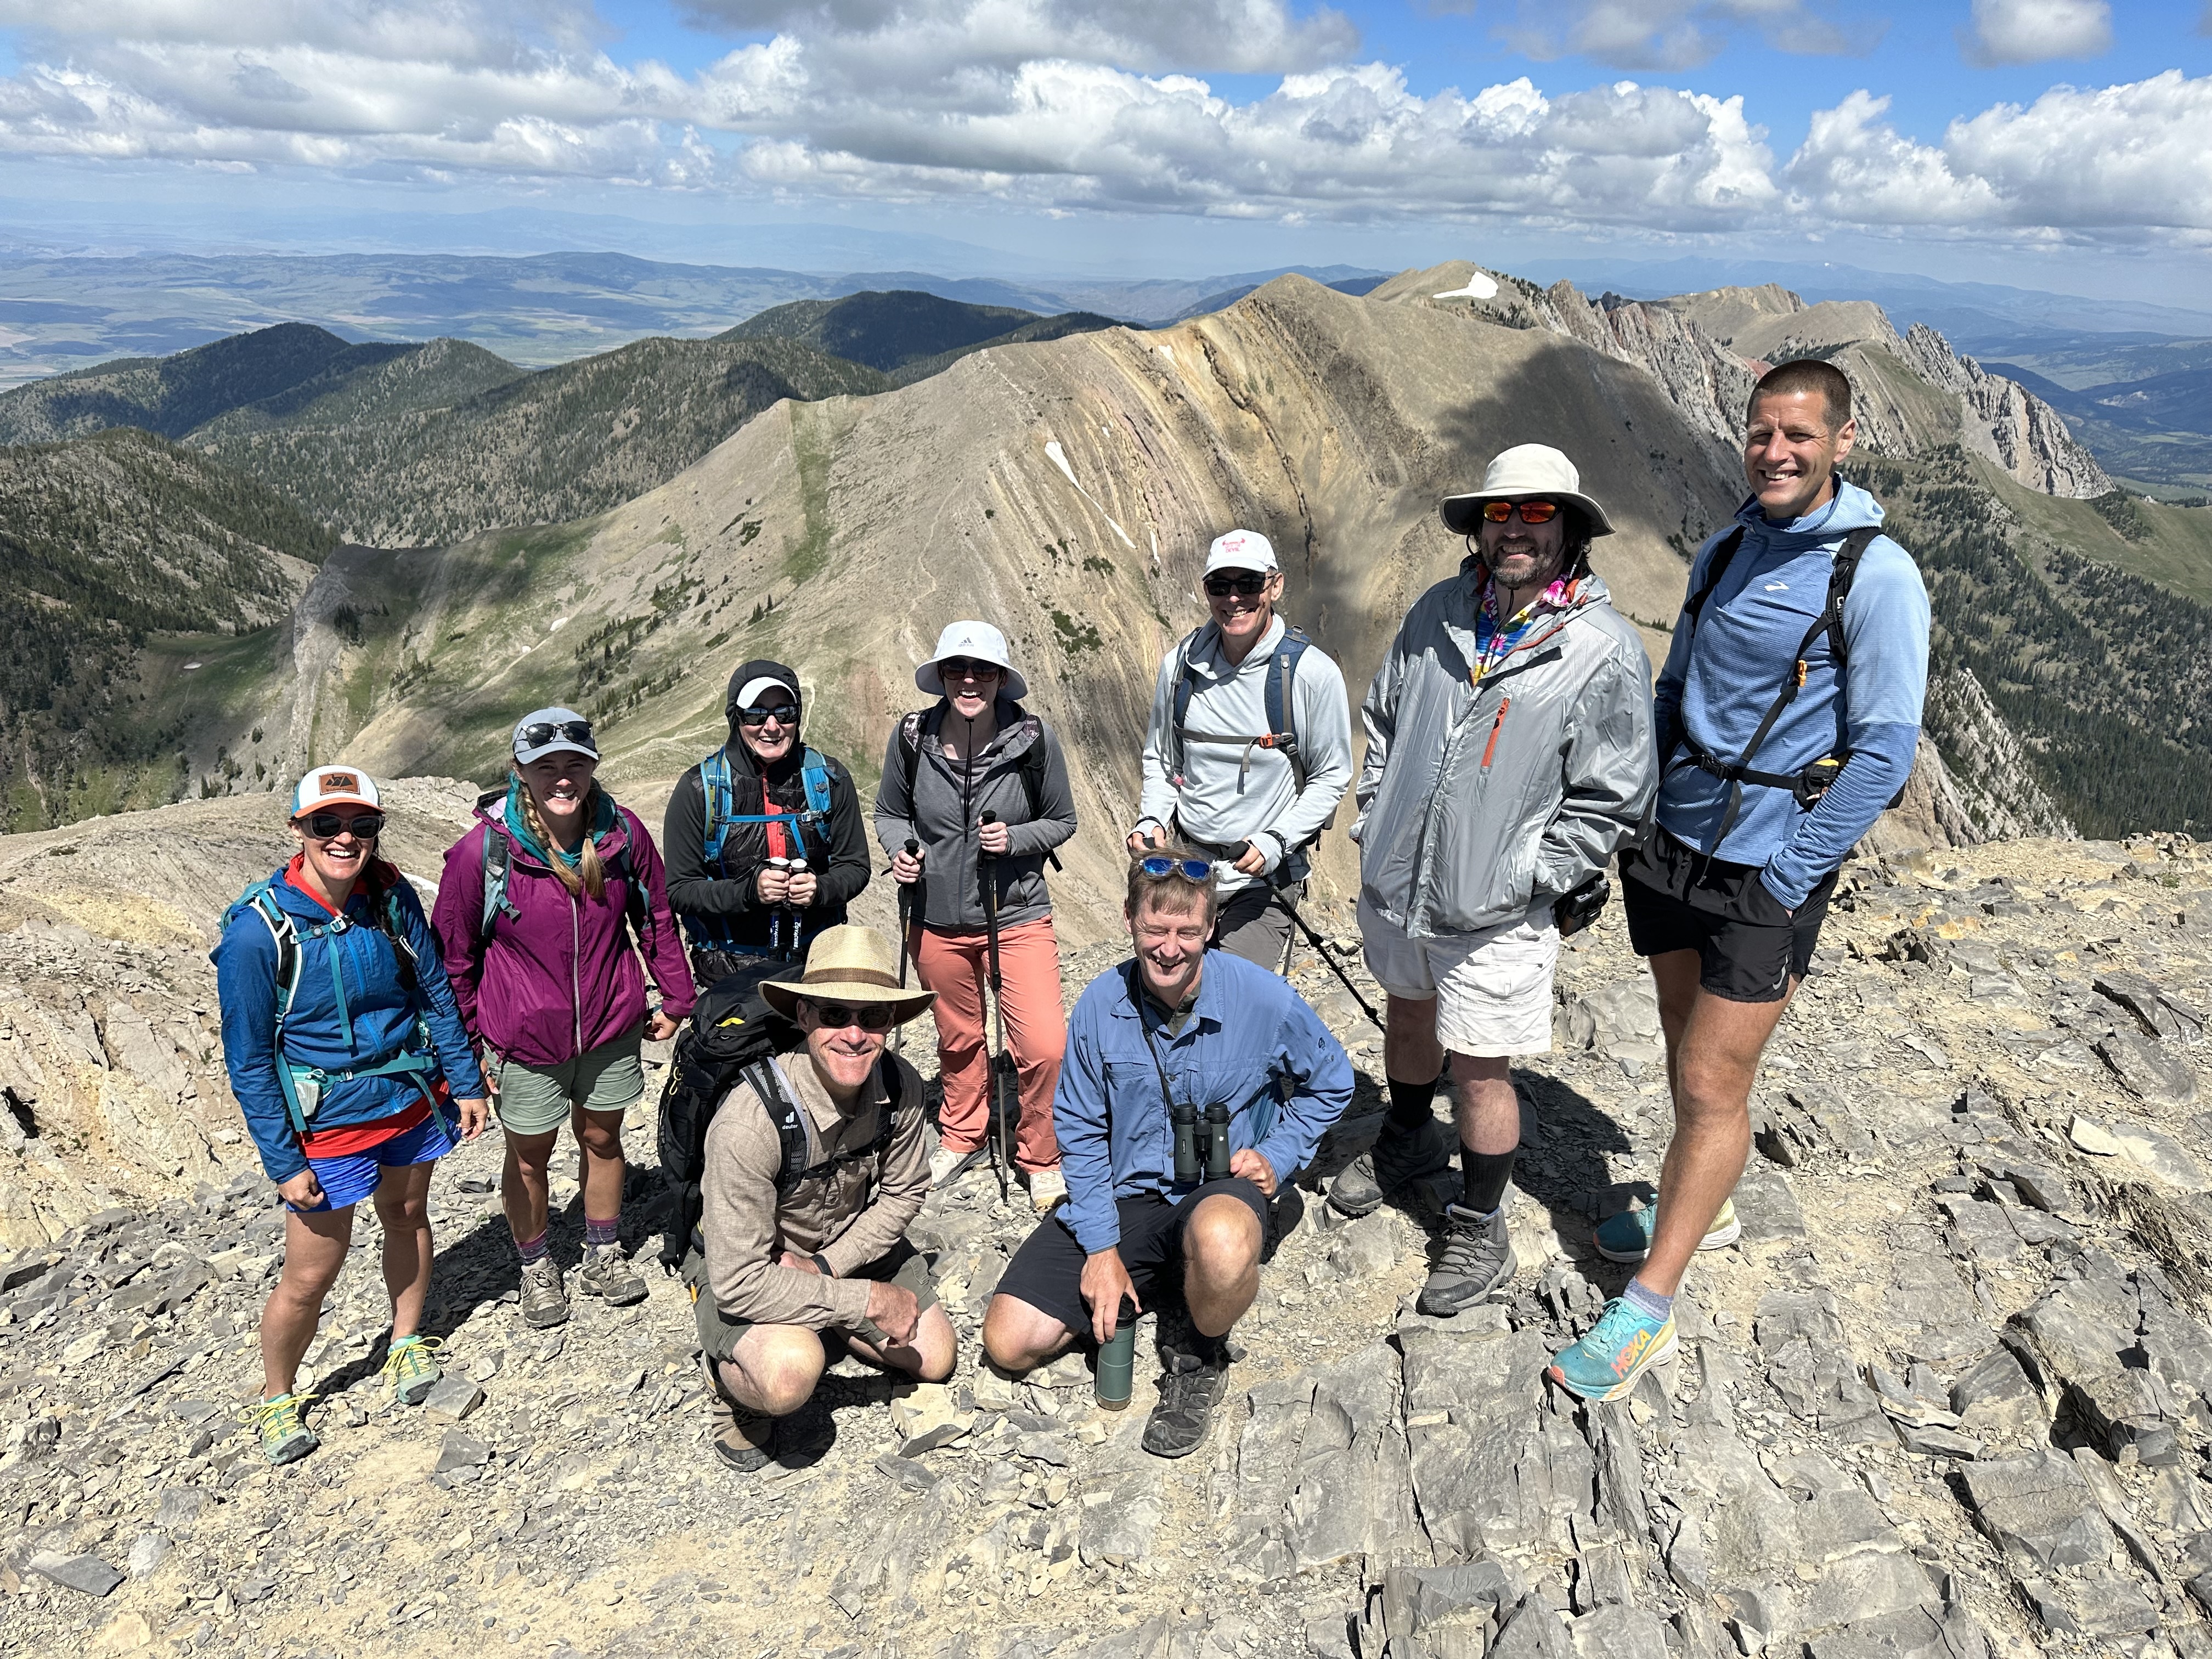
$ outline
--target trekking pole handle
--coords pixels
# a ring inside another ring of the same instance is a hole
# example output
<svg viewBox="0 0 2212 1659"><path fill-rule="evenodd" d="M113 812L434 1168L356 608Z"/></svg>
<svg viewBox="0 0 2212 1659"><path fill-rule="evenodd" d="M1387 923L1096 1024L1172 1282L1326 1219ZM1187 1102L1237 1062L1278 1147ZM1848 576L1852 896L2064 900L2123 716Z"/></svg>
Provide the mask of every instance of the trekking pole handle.
<svg viewBox="0 0 2212 1659"><path fill-rule="evenodd" d="M979 826L995 824L999 820L995 810L985 809L979 815ZM978 856L984 858L996 858L996 854L983 851L979 848Z"/></svg>

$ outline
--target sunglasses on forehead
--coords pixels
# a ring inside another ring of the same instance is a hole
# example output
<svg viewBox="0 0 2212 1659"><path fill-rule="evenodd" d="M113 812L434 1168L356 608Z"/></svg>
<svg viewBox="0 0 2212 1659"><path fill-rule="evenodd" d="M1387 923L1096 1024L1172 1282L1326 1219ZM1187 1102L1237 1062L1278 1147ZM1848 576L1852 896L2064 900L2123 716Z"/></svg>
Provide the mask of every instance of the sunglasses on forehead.
<svg viewBox="0 0 2212 1659"><path fill-rule="evenodd" d="M1501 501L1492 501L1483 503L1482 516L1491 523L1504 524L1513 517L1516 509L1522 522L1530 526L1551 522L1561 510L1557 503L1540 501L1528 501L1516 503Z"/></svg>
<svg viewBox="0 0 2212 1659"><path fill-rule="evenodd" d="M564 722L536 722L521 727L517 734L517 749L538 747L558 739L565 742L592 745L592 729L590 722L581 720Z"/></svg>
<svg viewBox="0 0 2212 1659"><path fill-rule="evenodd" d="M1255 597L1266 592L1273 573L1237 572L1233 573L1222 572L1206 576L1203 581L1204 591L1212 598L1227 597L1233 594L1242 597Z"/></svg>
<svg viewBox="0 0 2212 1659"><path fill-rule="evenodd" d="M1174 875L1196 884L1204 884L1212 876L1212 867L1210 863L1199 860L1181 860L1164 855L1152 855L1140 860L1139 867L1148 878L1159 878Z"/></svg>
<svg viewBox="0 0 2212 1659"><path fill-rule="evenodd" d="M856 1005L806 1000L805 1006L811 1009L820 1027L826 1030L841 1030L853 1025L869 1032L881 1032L889 1030L894 1023L892 1006L880 1003Z"/></svg>
<svg viewBox="0 0 2212 1659"><path fill-rule="evenodd" d="M368 841L378 837L386 823L386 817L380 812L367 812L353 815L343 815L331 811L318 811L307 815L298 821L305 832L314 839L326 841L348 833L358 841Z"/></svg>

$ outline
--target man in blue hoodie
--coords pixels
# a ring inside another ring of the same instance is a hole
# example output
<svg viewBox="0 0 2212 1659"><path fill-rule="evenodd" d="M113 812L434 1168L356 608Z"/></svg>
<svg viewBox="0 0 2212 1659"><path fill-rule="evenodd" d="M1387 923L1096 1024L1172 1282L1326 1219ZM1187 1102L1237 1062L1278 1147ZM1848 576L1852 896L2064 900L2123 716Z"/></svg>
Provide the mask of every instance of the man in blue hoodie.
<svg viewBox="0 0 2212 1659"><path fill-rule="evenodd" d="M1831 363L1801 359L1768 371L1750 397L1744 454L1752 497L1697 556L1654 702L1662 772L1654 830L1621 864L1632 948L1650 960L1656 985L1677 1127L1662 1166L1657 1206L1612 1218L1598 1229L1597 1247L1608 1260L1642 1265L1590 1333L1555 1357L1550 1377L1584 1399L1618 1399L1676 1347L1672 1304L1694 1251L1731 1244L1741 1234L1729 1200L1750 1147L1748 1098L1763 1048L1808 966L1841 861L1905 784L1917 746L1931 620L1927 594L1910 554L1880 532L1882 507L1834 471L1856 440L1849 380Z"/></svg>

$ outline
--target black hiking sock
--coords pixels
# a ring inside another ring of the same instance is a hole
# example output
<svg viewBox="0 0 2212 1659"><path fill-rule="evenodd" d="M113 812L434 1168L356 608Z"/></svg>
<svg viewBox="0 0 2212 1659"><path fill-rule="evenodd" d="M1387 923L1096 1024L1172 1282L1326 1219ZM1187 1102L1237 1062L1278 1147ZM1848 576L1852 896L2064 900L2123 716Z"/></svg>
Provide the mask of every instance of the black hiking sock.
<svg viewBox="0 0 2212 1659"><path fill-rule="evenodd" d="M1183 1351L1208 1369L1224 1370L1231 1364L1226 1333L1218 1336L1207 1336L1200 1333L1194 1326L1189 1328Z"/></svg>
<svg viewBox="0 0 2212 1659"><path fill-rule="evenodd" d="M1501 1154L1482 1154L1462 1145L1461 1148L1462 1185L1462 1206L1485 1217L1498 1210L1511 1178L1518 1150Z"/></svg>
<svg viewBox="0 0 2212 1659"><path fill-rule="evenodd" d="M1435 1081L1412 1083L1392 1078L1388 1082L1390 1101L1386 1123L1389 1129L1401 1132L1417 1129L1423 1121L1432 1117L1432 1104L1437 1085Z"/></svg>

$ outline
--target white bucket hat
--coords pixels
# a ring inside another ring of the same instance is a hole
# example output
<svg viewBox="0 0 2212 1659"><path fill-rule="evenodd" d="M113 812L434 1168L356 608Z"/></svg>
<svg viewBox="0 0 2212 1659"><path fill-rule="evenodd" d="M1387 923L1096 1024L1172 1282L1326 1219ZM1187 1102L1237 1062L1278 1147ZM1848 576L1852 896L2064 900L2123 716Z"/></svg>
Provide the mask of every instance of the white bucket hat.
<svg viewBox="0 0 2212 1659"><path fill-rule="evenodd" d="M1480 507L1488 501L1545 499L1577 507L1588 520L1592 537L1613 533L1608 517L1597 501L1581 491L1578 471L1564 453L1546 444L1525 444L1505 449L1491 460L1480 490L1445 496L1439 508L1443 523L1455 534L1473 535L1481 522Z"/></svg>
<svg viewBox="0 0 2212 1659"><path fill-rule="evenodd" d="M952 623L941 632L931 658L918 667L914 677L917 688L927 695L947 695L936 665L946 658L963 658L994 663L1006 671L1006 695L1018 702L1027 695L1026 681L1013 667L1005 637L998 629L983 622L969 620Z"/></svg>

